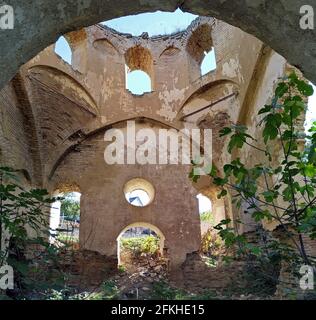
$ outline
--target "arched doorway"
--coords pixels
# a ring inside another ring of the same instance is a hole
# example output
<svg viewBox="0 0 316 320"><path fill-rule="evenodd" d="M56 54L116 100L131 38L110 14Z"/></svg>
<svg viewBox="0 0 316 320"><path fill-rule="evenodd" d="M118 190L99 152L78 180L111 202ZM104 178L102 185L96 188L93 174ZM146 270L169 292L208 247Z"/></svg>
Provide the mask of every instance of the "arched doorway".
<svg viewBox="0 0 316 320"><path fill-rule="evenodd" d="M127 226L122 230L117 238L117 251L118 265L121 266L125 262L122 254L136 253L136 256L146 255L150 258L157 258L165 256L165 237L159 228L149 223L143 222L137 222Z"/></svg>
<svg viewBox="0 0 316 320"><path fill-rule="evenodd" d="M214 226L214 215L212 211L213 207L212 205L212 201L207 197L200 193L197 196L199 208L199 212L201 224L201 235L203 236L208 230Z"/></svg>
<svg viewBox="0 0 316 320"><path fill-rule="evenodd" d="M56 197L61 198L53 203L51 207L50 216L50 220L49 224L50 228L50 242L62 246L70 246L74 247L79 248L79 239L80 217L80 203L81 193L76 191L72 192L57 193Z"/></svg>

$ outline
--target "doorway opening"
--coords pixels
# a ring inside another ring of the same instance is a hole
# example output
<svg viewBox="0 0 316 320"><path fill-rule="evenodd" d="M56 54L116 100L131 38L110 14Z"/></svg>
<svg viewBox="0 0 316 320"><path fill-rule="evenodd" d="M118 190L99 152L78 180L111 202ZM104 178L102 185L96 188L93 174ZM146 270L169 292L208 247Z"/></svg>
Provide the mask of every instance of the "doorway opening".
<svg viewBox="0 0 316 320"><path fill-rule="evenodd" d="M134 272L140 269L147 270L153 269L158 272L167 269L167 263L166 259L167 253L167 248L165 248L165 238L161 231L156 227L147 223L134 223L123 229L117 239L117 251L119 268L123 268L130 272Z"/></svg>
<svg viewBox="0 0 316 320"><path fill-rule="evenodd" d="M56 195L62 199L57 201L52 205L50 216L50 242L58 245L67 247L70 246L74 248L79 249L79 240L80 218L80 200L81 194L78 192L69 192Z"/></svg>

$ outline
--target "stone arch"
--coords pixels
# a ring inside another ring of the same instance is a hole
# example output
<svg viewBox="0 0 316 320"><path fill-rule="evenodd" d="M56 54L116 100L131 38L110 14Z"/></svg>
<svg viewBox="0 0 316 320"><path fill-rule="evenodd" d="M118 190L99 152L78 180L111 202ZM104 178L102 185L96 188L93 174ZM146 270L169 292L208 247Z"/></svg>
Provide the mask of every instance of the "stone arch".
<svg viewBox="0 0 316 320"><path fill-rule="evenodd" d="M100 126L99 122L95 120L95 126L83 128L80 132L82 134L78 135L78 139L69 142L69 144L64 144L59 147L56 151L56 155L47 165L47 177L49 181L52 178L56 170L62 161L84 141L96 135L100 132L105 131L113 127L121 124L124 122L131 120L144 122L145 121L162 127L168 129L174 129L178 131L181 129L168 123L164 122L152 118L142 117L133 117L129 118L123 119Z"/></svg>
<svg viewBox="0 0 316 320"><path fill-rule="evenodd" d="M80 103L81 108L87 112L94 117L98 114L98 110L97 105L90 93L88 91L79 81L69 74L57 68L51 66L45 65L35 65L28 69L28 74L38 81L42 78L44 73L50 81L50 84L52 84L58 89L62 92L64 92L66 96L72 95L77 98Z"/></svg>
<svg viewBox="0 0 316 320"><path fill-rule="evenodd" d="M186 98L183 103L178 112L178 118L183 121L187 117L191 114L191 105L195 99L203 99L207 104L207 108L210 108L220 102L236 97L239 91L239 86L235 82L228 79L218 79L207 83L199 82L192 86L189 92L187 93ZM194 107L193 111L195 112L198 110ZM205 110L202 106L201 110ZM205 75L206 78L209 75Z"/></svg>
<svg viewBox="0 0 316 320"><path fill-rule="evenodd" d="M68 42L72 51L72 61L71 65L73 69L81 73L85 73L87 70L87 61L85 52L86 50L87 36L86 29L84 28L77 31L70 32L64 35Z"/></svg>
<svg viewBox="0 0 316 320"><path fill-rule="evenodd" d="M199 26L192 32L192 33L187 42L187 51L190 55L196 62L200 66L204 57L204 52L208 52L212 50L213 44L212 36L211 33L212 29L211 25L207 24L203 24Z"/></svg>
<svg viewBox="0 0 316 320"><path fill-rule="evenodd" d="M113 56L119 53L117 49L112 43L112 42L107 39L96 39L93 44L94 48L107 55Z"/></svg>
<svg viewBox="0 0 316 320"><path fill-rule="evenodd" d="M163 50L159 57L162 62L166 64L168 64L174 60L178 58L177 57L181 52L182 51L178 48L172 45Z"/></svg>
<svg viewBox="0 0 316 320"><path fill-rule="evenodd" d="M216 186L212 185L210 187L201 189L200 193L212 201L212 213L214 216L214 224L216 225L221 222L219 221L226 219L229 215L227 211L226 213L225 203L225 199L223 198L218 199L217 195L220 191Z"/></svg>
<svg viewBox="0 0 316 320"><path fill-rule="evenodd" d="M61 209L62 201L58 200L51 204L51 205L48 218L49 220L49 231L50 235L49 240L50 242L54 242L56 237L58 233L58 229L61 219ZM80 199L82 194L80 186L77 183L73 182L65 182L57 185L52 193L53 197L57 198L61 195L69 193L73 193L75 192L80 194ZM78 234L78 241L79 239L79 232Z"/></svg>
<svg viewBox="0 0 316 320"><path fill-rule="evenodd" d="M73 192L77 192L81 193L81 189L78 183L74 182L64 182L56 185L54 189L53 194L54 195L62 193Z"/></svg>
<svg viewBox="0 0 316 320"><path fill-rule="evenodd" d="M127 65L131 71L137 70L141 70L145 72L150 76L154 75L153 74L153 60L151 52L148 49L141 46L136 46L128 49L125 54L125 60Z"/></svg>
<svg viewBox="0 0 316 320"><path fill-rule="evenodd" d="M140 71L144 73L144 78L143 82L147 83L148 88L147 93L150 88L150 92L153 88L154 72L153 62L153 58L151 53L148 49L141 46L135 46L128 49L125 53L125 62L127 67L126 74L126 84L128 85L128 76L132 74L133 72Z"/></svg>
<svg viewBox="0 0 316 320"><path fill-rule="evenodd" d="M77 47L81 45L81 43L82 43L87 40L87 34L85 29L84 28L77 31L70 32L64 35L70 46L73 51L76 51Z"/></svg>
<svg viewBox="0 0 316 320"><path fill-rule="evenodd" d="M2 71L0 77L0 87L3 87L6 82L12 78L22 64L34 57L37 53L56 41L58 35L66 33L100 21L108 20L119 16L159 10L172 11L179 7L178 1L173 0L161 2L147 2L141 3L137 2L129 3L128 7L124 4L116 1L104 2L94 0L88 2L84 5L75 1L71 1L65 4L63 0L58 0L53 3L47 0L41 0L35 11L28 2L15 2L15 10L24 13L16 17L14 30L6 30L0 34L1 49L0 56L0 67ZM280 12L283 12L283 21L298 21L301 1L287 3L264 0L257 1L253 3L246 0L241 0L233 3L227 1L217 0L210 2L200 1L186 2L181 5L181 10L197 14L218 18L256 36L288 59L291 64L297 66L309 80L316 82L316 72L314 66L314 46L315 30L303 30L295 23L285 23L280 25ZM291 38L286 38L283 34L291 34ZM26 27L34 32L25 32ZM304 48L304 55L301 54L301 48ZM11 36L7 42L9 31Z"/></svg>
<svg viewBox="0 0 316 320"><path fill-rule="evenodd" d="M120 245L119 243L122 236L125 232L131 228L136 227L144 227L149 229L153 231L157 234L159 238L159 243L160 253L163 257L164 252L164 248L166 239L163 233L159 228L152 224L147 222L137 222L130 224L123 229L119 234L116 240L117 240L117 251L118 265L120 265Z"/></svg>

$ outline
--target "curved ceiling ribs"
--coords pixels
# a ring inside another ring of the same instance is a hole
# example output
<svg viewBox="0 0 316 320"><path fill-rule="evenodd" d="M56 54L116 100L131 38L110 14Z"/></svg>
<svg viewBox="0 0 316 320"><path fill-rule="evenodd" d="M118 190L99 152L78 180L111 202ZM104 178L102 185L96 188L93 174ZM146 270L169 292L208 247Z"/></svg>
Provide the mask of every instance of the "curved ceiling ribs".
<svg viewBox="0 0 316 320"><path fill-rule="evenodd" d="M30 101L30 97L29 96L22 78L20 72L13 78L12 83L20 108L25 120L25 126L27 126L27 133L28 131L27 138L29 139L30 153L32 158L33 168L33 172L32 176L28 171L27 175L31 181L33 176L35 184L40 185L42 181L42 162L39 145L39 139L36 125L36 121L34 115Z"/></svg>
<svg viewBox="0 0 316 320"><path fill-rule="evenodd" d="M70 75L63 71L57 68L49 66L43 65L36 65L31 67L28 71L28 77L32 80L36 80L40 85L45 86L49 89L53 91L57 94L61 94L72 102L77 104L79 108L81 108L88 112L95 117L98 115L98 110L95 102L93 98L89 93L85 87L79 82Z"/></svg>
<svg viewBox="0 0 316 320"><path fill-rule="evenodd" d="M72 141L68 140L68 143L63 144L58 147L55 151L55 157L51 161L46 164L46 170L49 181L52 178L56 170L60 164L72 151L76 151L76 148L85 141L103 131L107 131L115 126L125 122L134 120L135 121L145 121L156 124L160 125L162 127L169 129L174 129L178 131L182 128L173 126L169 123L155 119L151 118L139 117L131 117L133 118L128 118L117 121L96 127L90 126L89 130L88 128L82 130L82 135L75 140Z"/></svg>
<svg viewBox="0 0 316 320"><path fill-rule="evenodd" d="M46 165L54 155L56 148L69 140L75 139L78 134L80 137L81 128L98 116L99 112L94 100L84 87L74 78L59 69L43 65L34 65L26 72L24 80L29 87L31 92L30 102L32 106L35 120L37 124L37 133L39 140L39 150L43 165L43 176L45 176L45 171Z"/></svg>
<svg viewBox="0 0 316 320"><path fill-rule="evenodd" d="M48 179L51 179L59 165L66 156L73 151L75 151L78 146L87 139L100 132L101 131L105 131L120 123L131 120L137 120L144 119L147 121L152 121L168 128L172 128L178 130L182 128L181 122L186 115L182 111L192 100L206 92L211 92L212 99L208 107L209 109L212 105L237 95L238 93L238 85L234 82L228 79L223 79L221 80L214 81L205 84L205 81L200 81L196 82L189 92L188 97L179 110L178 115L180 122L178 121L173 125L162 119L157 119L145 117L139 117L139 116L123 118L117 121L101 125L99 119L95 119L81 128L77 135L74 135L63 142L54 152L55 156L50 162L46 164L46 171L48 174ZM232 88L232 92L225 95L226 85ZM201 110L197 112L203 111Z"/></svg>
<svg viewBox="0 0 316 320"><path fill-rule="evenodd" d="M32 105L40 137L40 152L43 164L43 176L46 184L53 177L56 170L62 162L70 153L81 151L82 143L86 141L98 133L105 131L122 122L130 120L137 120L152 121L168 128L179 130L184 127L184 120L194 114L204 111L219 103L239 95L239 86L235 78L223 74L220 68L197 78L193 79L184 72L184 79L179 85L172 83L161 87L145 101L138 97L124 96L124 91L107 85L117 86L117 80L102 63L104 54L112 58L110 67L126 63L131 70L142 69L153 76L154 72L161 73L160 68L154 69L158 61L166 69L170 62L175 63L174 67L178 69L178 54L186 60L188 55L196 71L200 71L199 65L206 50L210 50L213 46L212 31L215 25L216 19L205 17L199 17L191 23L186 30L167 36L160 36L148 38L134 37L119 33L107 27L98 25L86 28L84 32L71 32L71 39L72 49L78 53L78 61L82 58L96 59L98 68L93 67L89 72L80 73L57 57L51 46L33 59L22 69L25 80L31 91ZM167 113L172 108L173 117L168 117L162 112L164 107ZM105 81L104 72L108 72L109 81ZM135 99L127 104L124 99ZM153 104L152 108L145 109L149 103ZM139 104L139 110L130 106ZM112 99L116 89L119 94ZM87 53L89 47L92 52ZM83 60L88 63L92 60ZM79 42L79 48L75 47Z"/></svg>
<svg viewBox="0 0 316 320"><path fill-rule="evenodd" d="M198 113L211 108L219 103L238 96L239 90L239 85L233 81L229 79L222 79L209 82L205 83L205 79L209 79L209 75L205 75L204 77L193 85L187 96L188 97L184 102L179 110L178 117L179 121L183 121L187 118ZM191 104L195 99L199 99L204 101L206 103L199 105L201 106L196 107Z"/></svg>

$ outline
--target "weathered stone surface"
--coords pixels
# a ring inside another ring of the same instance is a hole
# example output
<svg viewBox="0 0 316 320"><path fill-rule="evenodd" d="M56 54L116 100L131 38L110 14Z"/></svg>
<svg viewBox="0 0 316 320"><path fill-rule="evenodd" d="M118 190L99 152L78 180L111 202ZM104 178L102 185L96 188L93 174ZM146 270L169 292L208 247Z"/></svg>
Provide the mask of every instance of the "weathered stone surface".
<svg viewBox="0 0 316 320"><path fill-rule="evenodd" d="M104 159L104 151L110 142L104 140L104 134L111 128L120 129L127 136L126 119L135 119L136 130L150 128L159 136L159 129L171 129L176 130L196 128L213 130L213 161L219 169L231 158L225 150L226 140L218 137L219 130L224 126L241 121L249 124L254 137L257 133L255 114L270 98L277 78L285 74L286 60L266 47L258 40L239 29L213 18L202 17L194 21L185 31L174 34L149 38L121 34L109 28L94 25L66 35L72 51L72 66L65 62L54 52L54 46L50 46L21 67L18 74L0 93L0 133L1 163L20 169L28 178L28 185L45 187L53 194L74 191L81 192L80 247L111 256L117 254L117 237L129 226L143 226L151 228L161 236L161 249L167 249L172 269L180 266L188 253L199 250L201 234L196 195L201 192L212 199L215 223L229 216L233 220L238 215L227 200L217 198L218 191L206 178L193 185L188 178L191 166L183 164L173 165L139 165L108 165ZM154 189L152 200L148 206L139 208L130 205L125 198L124 192L127 182L144 178ZM125 64L132 70L138 68L147 72L152 80L152 92L134 96L125 86ZM217 69L201 76L202 52L208 51L211 47L215 47ZM246 151L245 156L258 162L258 154Z"/></svg>
<svg viewBox="0 0 316 320"><path fill-rule="evenodd" d="M0 35L0 71L0 87L4 86L14 75L20 66L56 40L59 35L102 21L121 16L157 10L165 10L170 11L174 10L179 6L184 10L189 11L196 14L214 16L240 28L256 36L285 57L289 62L302 70L307 78L316 82L316 73L314 65L316 51L315 30L304 31L300 29L299 24L300 15L298 9L307 2L303 0L283 0L279 1L263 0L215 0L209 1L199 0L189 1L163 0L112 1L84 0L79 2L75 0L57 0L53 2L48 0L40 0L29 2L17 0L9 0L5 2L15 8L16 17L14 30L1 30Z"/></svg>

